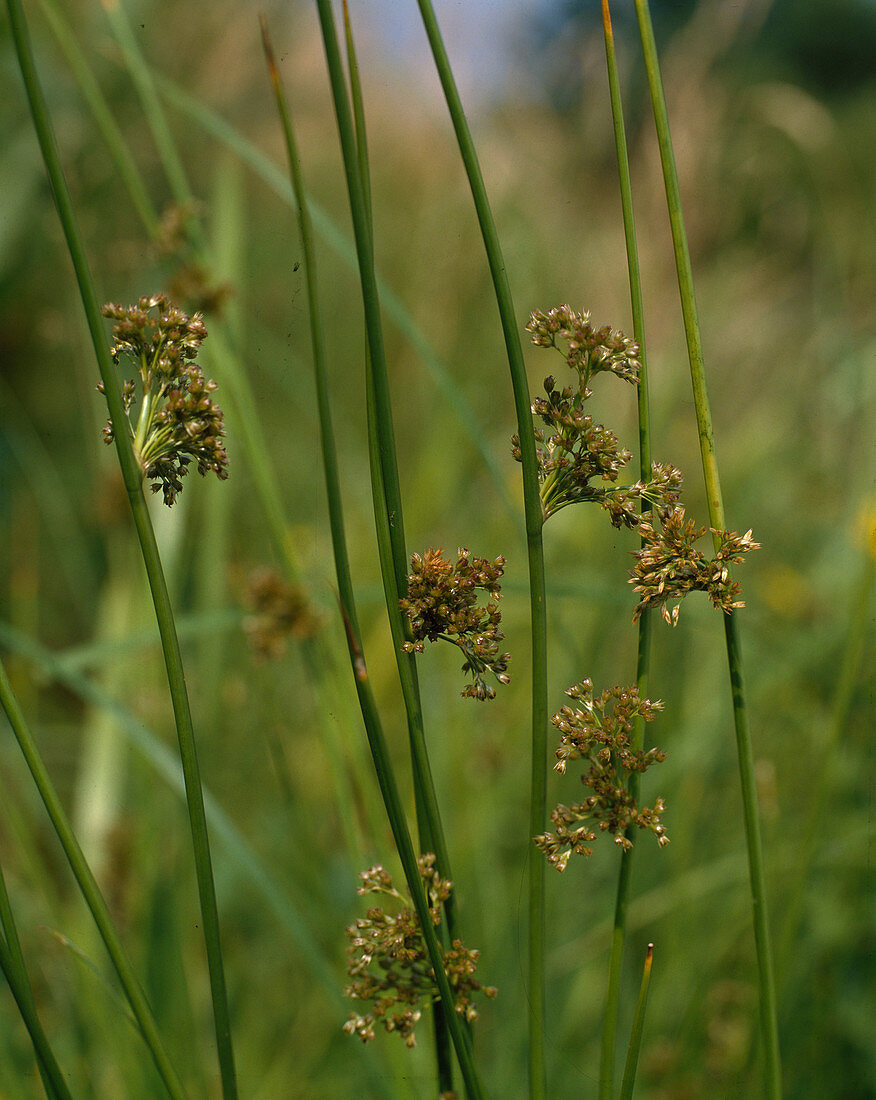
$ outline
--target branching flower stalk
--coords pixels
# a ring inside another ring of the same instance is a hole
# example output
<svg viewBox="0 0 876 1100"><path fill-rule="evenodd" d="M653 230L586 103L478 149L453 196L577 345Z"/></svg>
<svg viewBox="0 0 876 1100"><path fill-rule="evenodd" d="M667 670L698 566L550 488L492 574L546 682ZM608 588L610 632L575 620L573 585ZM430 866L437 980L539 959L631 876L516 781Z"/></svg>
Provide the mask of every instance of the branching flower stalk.
<svg viewBox="0 0 876 1100"><path fill-rule="evenodd" d="M693 520L686 519L684 507L657 508L650 518L643 518L637 528L644 542L642 548L634 553L636 563L630 574L631 583L641 598L634 611L635 622L646 609L659 607L664 620L671 625L678 625L679 605L669 611L666 605L670 599L682 600L690 591L700 590L706 592L714 606L727 614L746 605L738 597L741 591L739 583L731 578L729 570L731 564L741 564L749 551L760 548L760 544L754 541L751 529L743 535L733 532L697 526ZM717 547L714 558L709 559L693 545L710 530Z"/></svg>
<svg viewBox="0 0 876 1100"><path fill-rule="evenodd" d="M350 982L345 991L348 997L373 1005L366 1014L352 1013L343 1029L369 1043L375 1036L375 1025L379 1020L387 1032L400 1034L409 1048L416 1045L415 1027L422 1014L420 1005L438 1002L439 994L417 914L411 907L411 901L394 888L390 874L380 865L361 873L360 897L371 894L392 899L396 912L374 905L346 931L350 941L347 966ZM498 995L495 988L482 985L475 977L479 952L465 947L459 939L454 939L451 947L443 952L444 970L454 994L456 1012L470 1024L477 1018L477 1010L472 998L478 992L491 999ZM434 854L428 853L418 858L418 867L428 901L431 922L436 928L441 924L443 906L452 891L452 883L439 875Z"/></svg>
<svg viewBox="0 0 876 1100"><path fill-rule="evenodd" d="M552 375L544 380L545 395L534 398L532 411L550 431L535 429L540 496L544 520L572 503L595 502L607 512L614 527L637 528L640 518L639 507L642 500L666 506L677 501L682 483L681 471L669 464L652 463L650 480L616 487L619 474L632 458L631 451L620 447L617 437L585 411L585 403L592 395L591 382L598 373L609 373L637 386L640 372L639 346L622 333L607 326L595 330L588 312L578 313L565 304L547 311L533 311L526 326L534 346L558 350L575 376L572 384L560 388ZM521 457L519 436L512 437L512 455L519 461Z"/></svg>
<svg viewBox="0 0 876 1100"><path fill-rule="evenodd" d="M126 308L112 303L102 307L103 317L114 319L112 361L119 366L122 356L133 362L139 375L141 400L135 428L129 419L133 450L145 477L152 482L153 493L162 488L164 503L171 507L182 488L182 480L193 458L202 477L213 471L222 481L228 478L228 457L221 440L225 433L222 411L210 397L217 384L205 378L195 358L207 332L200 313L191 318L161 295L154 295ZM136 401L137 387L133 379L124 381L123 391L124 409L129 418ZM103 433L107 445L116 438L111 418ZM100 392L106 393L103 381L97 384Z"/></svg>

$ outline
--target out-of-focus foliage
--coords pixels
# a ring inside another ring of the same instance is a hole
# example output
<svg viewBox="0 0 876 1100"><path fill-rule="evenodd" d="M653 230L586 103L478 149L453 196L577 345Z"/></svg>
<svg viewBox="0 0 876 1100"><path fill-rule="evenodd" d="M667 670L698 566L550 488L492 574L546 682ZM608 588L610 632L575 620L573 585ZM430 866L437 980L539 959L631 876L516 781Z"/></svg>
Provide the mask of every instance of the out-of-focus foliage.
<svg viewBox="0 0 876 1100"><path fill-rule="evenodd" d="M866 558L873 427L873 189L876 128L872 84L859 62L873 28L872 4L705 2L657 7L668 99L695 271L728 522L764 546L738 573L781 994L780 1007L788 1096L860 1096L875 1093L873 919L867 900L868 775L872 665L859 670L839 737L825 760L839 674ZM356 711L334 596L297 237L291 208L227 146L177 107L167 109L213 256L209 279L234 293L205 319L233 345L251 381L310 605L306 620L337 660L315 670L295 637L279 662L254 660L237 611L252 567L277 565L233 402L207 339L201 356L226 415L229 482L192 479L171 514L157 502L156 521L185 637L185 656L206 783L309 931L298 935L221 839L215 853L243 1094L260 1097L428 1095L428 1046L409 1055L390 1035L364 1049L343 1035L344 929L355 918L357 872L392 855ZM16 687L79 828L193 1095L206 1095L212 1067L208 1010L185 821L176 795L127 738L120 715L8 646L22 635L68 655L67 669L86 675L169 745L172 732L153 625L112 453L99 436L107 414L4 22L0 26L0 180L0 617ZM388 67L365 3L352 3L368 114L377 266L441 358L502 472L498 487L423 359L392 321L386 326L410 549L465 546L491 560L504 555L503 626L513 680L485 710L460 699L459 655L437 645L420 658L429 745L446 823L465 944L480 948L479 974L500 993L480 1011L477 1045L492 1095L515 1096L525 1075L524 883L528 787L526 566L512 402L495 306L463 172L431 76ZM667 757L658 780L671 847L641 844L634 871L630 958L657 944L639 1082L649 1100L756 1094L754 953L720 614L694 594L676 630L655 623L653 692L666 706L648 730ZM623 241L599 26L562 20L554 4L552 21L529 24L527 71L509 65L507 91L472 119L520 318L563 302L630 330ZM0 852L45 1022L77 1096L154 1096L141 1049L107 989L55 930L104 967L10 739L0 736ZM635 674L630 532L614 530L599 509L574 508L553 518L547 532L553 710L570 682L627 683ZM692 519L704 521L697 442L660 175L633 28L617 14L643 270L655 455L683 469ZM74 199L102 299L125 303L166 289L192 255L170 255L149 241L38 5L29 5L34 41ZM138 43L149 61L283 168L283 148L260 53L256 8L223 2L197 8L157 1L129 8ZM369 670L403 769L406 737L382 607L365 454L361 312L353 270L322 240L320 277L354 577L361 596ZM555 1096L594 1094L617 855L609 846L549 881L550 1078ZM344 233L349 233L343 181L315 13L301 2L267 11L291 100L308 188ZM172 198L138 99L99 6L75 4L66 11L160 213ZM0 1095L39 1096L26 1036L0 989ZM631 447L636 439L633 388L617 386L594 397L600 419ZM803 840L814 789L829 789L805 880ZM533 392L546 372L539 349L528 350ZM629 1022L639 977L631 969L622 1018Z"/></svg>

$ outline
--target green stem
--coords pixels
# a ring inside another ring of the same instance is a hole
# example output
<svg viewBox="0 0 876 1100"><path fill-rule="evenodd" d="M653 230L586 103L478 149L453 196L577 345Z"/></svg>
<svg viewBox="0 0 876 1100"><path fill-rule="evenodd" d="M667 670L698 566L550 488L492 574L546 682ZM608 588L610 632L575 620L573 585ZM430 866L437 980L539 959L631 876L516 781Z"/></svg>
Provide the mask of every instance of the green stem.
<svg viewBox="0 0 876 1100"><path fill-rule="evenodd" d="M420 9L470 185L486 251L504 335L514 397L522 464L525 521L529 570L532 644L532 747L530 813L527 843L531 853L529 881L529 946L528 975L530 1096L538 1100L546 1094L545 1033L545 861L531 851L531 838L543 832L546 814L547 762L547 642L542 504L540 498L530 396L517 320L500 245L474 145L431 2L418 0Z"/></svg>
<svg viewBox="0 0 876 1100"><path fill-rule="evenodd" d="M702 344L688 248L666 104L650 13L647 0L635 0L666 191L689 359L707 501L711 526L719 531L726 528L706 383ZM736 613L724 615L724 622L742 794L759 977L761 1034L763 1043L765 1087L766 1095L777 1100L781 1095L781 1071L775 982L768 918L765 879L751 736L745 696L742 660Z"/></svg>
<svg viewBox="0 0 876 1100"><path fill-rule="evenodd" d="M70 1100L71 1096L38 1017L31 987L29 981L3 873L0 866L0 967L6 979L31 1038L36 1055L38 1068L47 1096L52 1100Z"/></svg>
<svg viewBox="0 0 876 1100"><path fill-rule="evenodd" d="M473 1056L471 1038L454 1006L454 998L444 967L442 952L432 921L410 834L396 783L391 759L371 687L360 643L353 631L350 616L342 602L341 609L347 633L349 651L356 687L376 774L407 883L416 911L442 1002L446 1009L445 1015L469 1099L476 1100L485 1096Z"/></svg>
<svg viewBox="0 0 876 1100"><path fill-rule="evenodd" d="M367 335L367 400L373 404L369 419L369 449L376 528L387 610L407 717L418 815L424 823L442 875L453 880L424 736L422 711L413 654L406 654L402 648L406 639L404 619L397 603L406 589L408 564L385 353L374 264L370 214L360 172L360 157L364 154L357 143L330 3L326 0L317 1L347 181L358 257ZM447 911L448 927L456 925L453 904Z"/></svg>
<svg viewBox="0 0 876 1100"><path fill-rule="evenodd" d="M141 1032L169 1095L177 1100L184 1100L185 1094L177 1075L165 1052L150 1008L114 928L107 907L80 847L14 693L4 666L0 661L0 702L8 717L12 729L81 892L91 912L126 995Z"/></svg>
<svg viewBox="0 0 876 1100"><path fill-rule="evenodd" d="M213 1005L215 1030L224 1098L231 1100L236 1096L235 1072L214 885L193 727L180 652L169 595L143 489L140 469L132 449L129 426L117 373L110 356L96 292L57 149L48 111L37 75L20 0L7 0L16 46L36 130L73 264L114 430L116 448L150 586L161 640L176 724L185 783Z"/></svg>
<svg viewBox="0 0 876 1100"><path fill-rule="evenodd" d="M351 645L351 656L369 741L377 750L374 761L399 853L405 837L413 855L404 815L399 812L393 817L400 805L392 774L388 778L381 774L382 767L390 767L378 715L369 691L360 685L356 653L361 653L359 628L347 549L337 457L330 410L325 351L324 329L318 303L317 269L310 212L292 125L264 20L262 26L264 46L284 133L291 177L297 204L299 227L302 242L316 392L331 535L339 594ZM458 1021L451 993L448 1001L442 993L443 1012L436 1012L436 1021L441 1021L441 1028L452 1036L453 1027L447 1024L448 1013ZM438 1041L439 1077L443 1083L451 1078L446 1058L446 1041ZM473 1095L478 1095L477 1073L469 1051L467 1086ZM418 870L415 885L408 876L409 889L416 900L423 892ZM435 973L444 976L443 957L438 949L441 966L435 966L435 955L430 952ZM430 917L425 921L435 939ZM364 149L364 140L357 142L360 151ZM447 917L449 926L453 910L449 909ZM408 861L405 869L406 877L411 868ZM369 402L373 391L369 386ZM423 917L418 908L422 926ZM441 856L436 852L440 864Z"/></svg>
<svg viewBox="0 0 876 1100"><path fill-rule="evenodd" d="M644 327L644 313L628 153L616 54L608 0L602 0L605 51L622 207L634 335L640 349L641 365L637 390L640 480L647 482L651 476L650 406ZM615 904L605 1011L601 1048L599 1093L601 1100L610 1100L613 1094L614 1063L619 1021L620 987L635 843L635 828L629 827L625 835L634 845L621 853ZM647 610L639 619L637 658L637 686L640 698L646 698L648 689L652 617ZM645 722L637 717L633 727L632 748L637 751L643 748ZM634 771L630 776L629 789L632 796L638 802L641 774ZM643 498L640 506L643 513L650 510L650 503Z"/></svg>
<svg viewBox="0 0 876 1100"><path fill-rule="evenodd" d="M632 1100L644 1025L644 1021L651 975L653 956L653 944L648 944L640 988L628 1050L620 1094L620 1100Z"/></svg>

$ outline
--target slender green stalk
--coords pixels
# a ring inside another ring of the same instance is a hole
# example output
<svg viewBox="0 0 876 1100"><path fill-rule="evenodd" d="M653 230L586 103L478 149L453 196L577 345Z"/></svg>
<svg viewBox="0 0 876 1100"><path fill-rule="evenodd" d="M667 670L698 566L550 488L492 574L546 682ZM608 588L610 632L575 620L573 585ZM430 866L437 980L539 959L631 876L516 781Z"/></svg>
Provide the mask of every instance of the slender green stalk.
<svg viewBox="0 0 876 1100"><path fill-rule="evenodd" d="M43 678L59 684L93 707L106 712L116 727L175 794L185 800L185 786L178 758L164 744L159 737L96 682L82 674L73 663L49 651L0 621L0 644L35 664ZM247 840L209 791L205 789L205 805L211 832L222 846L234 874L247 882L274 914L307 963L312 979L318 980L330 994L337 994L336 974L324 948L315 937L299 908L262 862ZM338 994L338 1004L344 1003Z"/></svg>
<svg viewBox="0 0 876 1100"><path fill-rule="evenodd" d="M39 1072L48 1097L52 1100L63 1100L71 1096L38 1017L36 1007L26 969L3 873L0 866L0 966L13 994L33 1043Z"/></svg>
<svg viewBox="0 0 876 1100"><path fill-rule="evenodd" d="M516 315L499 242L474 145L431 2L418 0L420 9L470 185L496 295L510 369L522 459L525 526L529 569L532 643L531 788L528 842L543 831L546 815L547 765L547 645L542 505L540 499L530 397ZM530 1095L537 1100L546 1094L544 1013L545 1007L545 861L531 853L529 869L529 950L528 971Z"/></svg>
<svg viewBox="0 0 876 1100"><path fill-rule="evenodd" d="M361 656L360 635L346 542L342 500L328 389L324 332L318 301L317 269L310 212L289 112L264 20L262 26L264 46L284 133L291 176L297 203L299 227L302 243L321 441L331 534L339 596L344 615L357 689L381 789L412 897L425 903L421 880L395 785L378 715L367 681L363 684L364 660ZM436 943L437 957L427 942L436 975L440 972L446 983L441 952L430 918L417 906L421 926L428 929ZM481 1095L469 1041L468 1064L462 1071L471 1095ZM447 1014L459 1021L448 986L449 999L442 994L441 1004L444 1011L437 1015L446 1023ZM401 851L407 845L411 857L406 860ZM364 149L363 130L359 148ZM465 1056L458 1051L461 1066Z"/></svg>
<svg viewBox="0 0 876 1100"><path fill-rule="evenodd" d="M331 7L328 0L317 1L346 174L359 263L367 336L368 400L373 402L373 412L369 419L369 432L375 433L370 446L373 499L381 568L388 615L407 717L415 788L419 819L427 825L428 840L442 875L453 879L426 746L414 656L402 650L406 639L404 619L397 603L406 590L408 565L384 344L374 264L370 214L359 170L361 152L358 148ZM446 910L449 930L454 935L455 916L453 904Z"/></svg>
<svg viewBox="0 0 876 1100"><path fill-rule="evenodd" d="M150 1008L114 928L107 907L80 847L13 691L4 666L0 662L0 703L8 716L10 724L82 894L91 912L119 978L144 1039L152 1054L157 1069L170 1096L182 1100L185 1094L177 1075L165 1052Z"/></svg>
<svg viewBox="0 0 876 1100"><path fill-rule="evenodd" d="M80 49L69 25L55 0L39 0L41 8L104 138L119 176L141 220L150 236L154 238L159 229L159 219L147 191L139 169L98 83Z"/></svg>
<svg viewBox="0 0 876 1100"><path fill-rule="evenodd" d="M711 527L719 531L726 528L705 375L703 353L693 281L666 104L650 13L647 0L635 1L664 178L688 351L702 462ZM754 771L752 741L745 695L742 658L737 616L732 612L724 615L724 623L741 785L759 976L760 1012L766 1094L773 1099L781 1096L781 1072L775 983L769 927L762 845Z"/></svg>
<svg viewBox="0 0 876 1100"><path fill-rule="evenodd" d="M486 1096L480 1081L471 1046L471 1037L454 1008L453 994L444 968L441 948L433 926L418 867L417 861L394 776L392 764L369 679L363 653L345 606L340 604L347 632L349 652L357 691L378 781L385 804L394 839L423 934L442 1002L447 1010L446 1017L468 1096L472 1100Z"/></svg>
<svg viewBox="0 0 876 1100"><path fill-rule="evenodd" d="M616 54L608 0L602 0L604 39L622 207L634 332L640 351L639 384L637 388L640 478L646 482L651 477L650 405L644 330L644 314L628 154ZM621 977L631 879L635 844L621 853L615 908L600 1062L600 1100L609 1100L613 1093L614 1063L618 1026ZM637 686L640 698L647 698L649 675L652 615L647 609L639 619L637 662ZM642 750L645 722L638 717L633 725L632 750ZM629 785L631 796L638 801L641 774L633 771ZM641 512L650 511L651 504L643 497L641 501ZM627 829L627 839L633 843L635 828Z"/></svg>
<svg viewBox="0 0 876 1100"><path fill-rule="evenodd" d="M620 1092L620 1100L632 1100L643 1031L651 973L653 957L653 944L648 944L639 993Z"/></svg>
<svg viewBox="0 0 876 1100"><path fill-rule="evenodd" d="M236 1096L235 1071L214 884L194 734L180 652L169 595L143 489L141 470L132 450L118 374L112 362L96 292L54 138L49 115L37 75L20 0L7 0L16 46L36 130L73 264L109 407L119 461L147 573L164 654L183 767L212 997L215 1029L224 1097L228 1100Z"/></svg>

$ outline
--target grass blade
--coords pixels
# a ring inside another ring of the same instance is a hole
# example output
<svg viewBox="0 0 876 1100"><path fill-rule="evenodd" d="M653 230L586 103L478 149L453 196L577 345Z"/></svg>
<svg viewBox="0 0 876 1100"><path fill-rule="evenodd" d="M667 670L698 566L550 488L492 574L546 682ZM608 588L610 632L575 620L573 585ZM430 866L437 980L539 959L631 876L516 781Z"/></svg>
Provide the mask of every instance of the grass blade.
<svg viewBox="0 0 876 1100"><path fill-rule="evenodd" d="M48 1097L52 1100L69 1100L71 1095L47 1039L38 1016L26 969L3 873L0 866L0 967L6 979L31 1038L37 1058L38 1068Z"/></svg>
<svg viewBox="0 0 876 1100"><path fill-rule="evenodd" d="M702 342L668 116L648 0L635 0L667 199L690 368L710 523L718 531L726 528L705 374ZM762 845L750 726L745 692L740 638L736 612L723 615L742 794L759 977L761 1034L763 1043L765 1094L778 1100L782 1091L775 980L769 927Z"/></svg>
<svg viewBox="0 0 876 1100"><path fill-rule="evenodd" d="M647 949L640 989L621 1087L620 1100L632 1100L644 1025L644 1021L653 959L653 944L649 944Z"/></svg>
<svg viewBox="0 0 876 1100"><path fill-rule="evenodd" d="M164 1050L152 1013L113 925L105 902L83 854L13 691L4 666L0 662L0 700L21 750L80 889L93 917L138 1023L142 1035L152 1054L157 1069L170 1096L177 1100L183 1100L185 1094L179 1079Z"/></svg>
<svg viewBox="0 0 876 1100"><path fill-rule="evenodd" d="M637 388L640 478L646 482L651 476L650 404L644 328L644 313L629 163L616 54L608 0L602 0L602 8L605 50L622 208L634 334L640 349L639 383ZM617 1038L622 967L634 847L622 850L616 895L600 1062L600 1097L607 1100L613 1095L614 1060ZM640 699L648 697L652 619L651 610L646 610L639 619L636 681ZM634 751L643 749L644 722L638 717L634 723L631 746ZM638 801L641 775L635 771L630 777L629 788L632 799ZM644 497L640 500L642 513L650 510L651 504ZM629 828L626 838L632 842L635 829Z"/></svg>
<svg viewBox="0 0 876 1100"><path fill-rule="evenodd" d="M180 652L168 590L142 486L141 473L131 447L117 370L112 362L93 281L57 149L48 112L37 75L20 0L7 0L18 56L36 130L73 264L114 428L117 453L144 560L162 642L184 773L213 1005L214 1020L224 1097L229 1100L236 1096L234 1063L215 893L194 734Z"/></svg>
<svg viewBox="0 0 876 1100"><path fill-rule="evenodd" d="M529 568L532 645L532 752L529 839L543 831L546 814L547 761L547 642L544 557L542 533L543 518L539 490L529 391L518 325L501 250L474 145L431 2L418 0L421 14L449 110L472 193L496 296L510 368L522 457L525 522ZM530 1091L532 1098L543 1098L546 1088L544 1025L545 997L544 957L545 945L545 861L531 856L529 880L529 959L528 972Z"/></svg>

